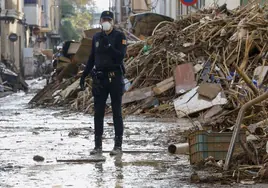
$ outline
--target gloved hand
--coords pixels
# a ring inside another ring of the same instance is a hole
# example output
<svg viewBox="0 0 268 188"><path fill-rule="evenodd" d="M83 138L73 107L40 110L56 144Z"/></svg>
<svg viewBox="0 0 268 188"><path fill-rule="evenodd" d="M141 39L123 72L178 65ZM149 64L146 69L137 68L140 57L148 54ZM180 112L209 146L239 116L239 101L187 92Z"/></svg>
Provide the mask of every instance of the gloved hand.
<svg viewBox="0 0 268 188"><path fill-rule="evenodd" d="M85 77L83 76L81 76L80 80L80 84L79 84L82 91L86 90L85 89Z"/></svg>

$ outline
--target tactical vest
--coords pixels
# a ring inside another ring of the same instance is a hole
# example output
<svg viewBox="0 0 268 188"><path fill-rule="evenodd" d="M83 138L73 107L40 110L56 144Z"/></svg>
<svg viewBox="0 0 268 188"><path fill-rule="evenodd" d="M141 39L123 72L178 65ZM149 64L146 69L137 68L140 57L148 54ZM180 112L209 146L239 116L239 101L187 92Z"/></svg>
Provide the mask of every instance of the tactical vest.
<svg viewBox="0 0 268 188"><path fill-rule="evenodd" d="M118 62L116 58L112 56L110 50L109 51L106 45L105 47L104 40L104 34L99 34L95 39L95 64L96 68L101 70L105 69L110 70L119 69L122 64L122 62ZM113 31L108 37L109 39L109 43L112 45L110 46L116 47L116 43L117 31Z"/></svg>

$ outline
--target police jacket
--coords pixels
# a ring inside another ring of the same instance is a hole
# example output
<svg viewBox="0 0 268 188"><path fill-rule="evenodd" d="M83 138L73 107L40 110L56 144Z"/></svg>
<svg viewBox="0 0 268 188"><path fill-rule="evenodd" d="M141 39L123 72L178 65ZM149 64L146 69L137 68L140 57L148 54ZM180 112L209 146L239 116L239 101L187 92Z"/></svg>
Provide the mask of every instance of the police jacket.
<svg viewBox="0 0 268 188"><path fill-rule="evenodd" d="M126 52L127 45L126 44L126 39L125 34L121 32L114 29L113 28L112 32L107 35L105 32L99 32L97 33L93 36L91 53L85 69L83 73L84 77L88 76L94 66L98 70L111 71L119 69L123 66L123 60L125 56Z"/></svg>

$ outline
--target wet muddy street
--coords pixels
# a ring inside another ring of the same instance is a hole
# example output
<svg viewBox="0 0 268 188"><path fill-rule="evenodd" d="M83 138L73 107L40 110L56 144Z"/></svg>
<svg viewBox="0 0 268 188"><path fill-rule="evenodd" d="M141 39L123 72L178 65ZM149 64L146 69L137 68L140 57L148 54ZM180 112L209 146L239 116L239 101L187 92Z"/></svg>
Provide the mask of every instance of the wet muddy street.
<svg viewBox="0 0 268 188"><path fill-rule="evenodd" d="M89 152L93 147L93 118L86 115L74 113L67 113L60 109L51 109L31 108L26 104L34 95L33 90L27 94L23 93L19 93L0 99L0 167L0 187L183 187L188 185L188 178L191 172L187 156L176 157L167 154L165 144L167 141L166 132L178 127L179 123L160 123L156 121L145 121L141 119L129 118L125 120L125 132L123 150L129 151L119 157L110 157L108 151L112 149L113 145L113 127L105 123L105 132L103 144L104 154L106 161L97 163L60 163L55 159L82 159L89 158ZM36 162L32 159L35 155L40 155L46 159L42 162ZM108 116L105 122L112 122Z"/></svg>
<svg viewBox="0 0 268 188"><path fill-rule="evenodd" d="M69 163L57 162L57 159L85 159L90 158L89 152L93 147L93 118L87 115L76 113L69 113L61 109L52 109L30 108L27 104L30 99L35 95L33 90L27 94L23 93L17 93L4 98L0 98L0 185L1 188L11 187L26 188L42 188L51 187L55 188L72 187L82 188L91 187L113 187L117 188L122 187L209 187L209 185L193 185L189 183L189 178L192 172L187 156L172 156L167 153L168 132L179 128L183 129L188 124L185 120L169 123L164 123L157 120L145 120L141 118L130 117L125 120L125 132L123 145L124 155L117 157L110 157L108 152L113 148L113 127L106 122L112 122L110 117L105 118L105 132L103 144L105 162L91 163ZM40 155L46 159L42 162L37 162L33 160L34 155ZM38 82L30 86L36 90L35 86L41 87Z"/></svg>

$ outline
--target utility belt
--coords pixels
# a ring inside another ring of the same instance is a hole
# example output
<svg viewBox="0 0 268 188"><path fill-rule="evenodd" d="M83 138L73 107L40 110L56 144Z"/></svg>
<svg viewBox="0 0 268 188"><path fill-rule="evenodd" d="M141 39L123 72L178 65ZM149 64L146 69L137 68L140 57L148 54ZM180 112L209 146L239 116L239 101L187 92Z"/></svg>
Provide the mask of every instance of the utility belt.
<svg viewBox="0 0 268 188"><path fill-rule="evenodd" d="M125 74L125 70L123 65L119 66L115 68L110 69L106 68L101 69L99 68L95 68L91 71L91 75L93 79L96 79L101 80L107 78L113 78L117 76L123 76Z"/></svg>

